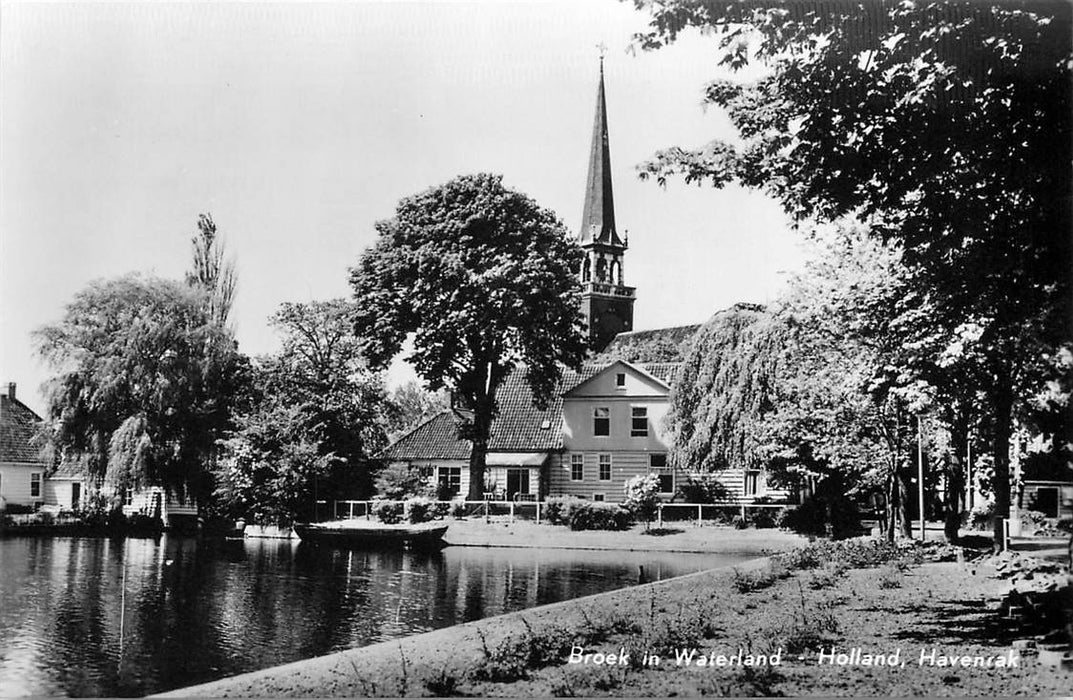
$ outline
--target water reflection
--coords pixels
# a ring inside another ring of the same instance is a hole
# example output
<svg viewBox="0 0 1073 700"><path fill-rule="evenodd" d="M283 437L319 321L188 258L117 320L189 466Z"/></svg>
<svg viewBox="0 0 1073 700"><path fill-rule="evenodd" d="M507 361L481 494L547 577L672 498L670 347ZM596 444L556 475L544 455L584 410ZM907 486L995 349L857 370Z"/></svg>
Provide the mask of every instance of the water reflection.
<svg viewBox="0 0 1073 700"><path fill-rule="evenodd" d="M355 551L281 541L224 542L165 536L159 539L8 538L0 540L0 696L35 695L117 696L144 695L503 613L634 584L641 564L651 580L741 561L740 556L516 549L449 548L441 552Z"/></svg>

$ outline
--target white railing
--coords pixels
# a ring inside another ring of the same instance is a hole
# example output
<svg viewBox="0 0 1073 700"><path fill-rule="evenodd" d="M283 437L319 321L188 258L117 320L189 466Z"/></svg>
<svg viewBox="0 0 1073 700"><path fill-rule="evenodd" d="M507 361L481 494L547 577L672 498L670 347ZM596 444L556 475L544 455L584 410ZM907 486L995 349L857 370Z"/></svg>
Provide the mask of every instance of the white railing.
<svg viewBox="0 0 1073 700"><path fill-rule="evenodd" d="M725 522L729 520L728 515L738 515L745 521L750 511L777 510L793 506L788 504L755 503L735 501L718 503L678 503L670 502L658 504L656 522L661 528L665 520L676 522L690 522L698 526L706 521ZM546 507L546 501L530 500L501 500L490 498L483 500L430 501L434 505L448 510L454 504L462 504L466 510L466 517L482 517L487 520L494 516L507 516L513 523L517 517L534 519L539 524ZM376 500L317 500L315 517L316 521L354 519L359 518L372 519L372 503L390 503L405 506L406 500L393 500L382 499ZM529 493L518 495L529 497ZM673 517L681 514L685 517Z"/></svg>

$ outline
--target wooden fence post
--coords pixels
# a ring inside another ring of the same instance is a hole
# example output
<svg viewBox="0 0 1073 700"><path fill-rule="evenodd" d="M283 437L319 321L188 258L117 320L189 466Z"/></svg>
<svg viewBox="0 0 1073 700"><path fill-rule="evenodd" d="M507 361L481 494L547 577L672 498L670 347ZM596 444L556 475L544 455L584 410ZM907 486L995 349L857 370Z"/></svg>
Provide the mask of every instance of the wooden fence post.
<svg viewBox="0 0 1073 700"><path fill-rule="evenodd" d="M657 508L658 527L662 530L663 524L663 518L662 514L663 508L663 503L658 503Z"/></svg>

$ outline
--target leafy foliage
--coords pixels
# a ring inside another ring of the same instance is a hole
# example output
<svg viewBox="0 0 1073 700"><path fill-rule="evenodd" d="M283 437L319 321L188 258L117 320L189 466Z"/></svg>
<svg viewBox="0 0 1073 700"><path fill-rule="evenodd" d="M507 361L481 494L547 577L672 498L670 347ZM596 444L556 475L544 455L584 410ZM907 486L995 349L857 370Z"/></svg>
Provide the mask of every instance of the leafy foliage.
<svg viewBox="0 0 1073 700"><path fill-rule="evenodd" d="M421 475L420 470L412 465L397 462L393 462L380 471L375 483L376 493L384 498L392 500L399 500L421 495L430 495L430 487L426 480Z"/></svg>
<svg viewBox="0 0 1073 700"><path fill-rule="evenodd" d="M373 366L384 367L400 350L407 334L414 334L414 351L408 359L433 392L448 387L472 414L463 435L474 443L471 461L470 498L478 501L484 480L485 455L491 422L496 412L495 393L511 369L522 364L536 402L546 402L557 382L563 365L578 366L586 352L578 299L579 288L575 273L581 263L581 254L555 216L522 194L504 188L500 176L481 174L462 177L400 201L393 218L377 223L378 241L362 255L350 278L356 303L354 327Z"/></svg>
<svg viewBox="0 0 1073 700"><path fill-rule="evenodd" d="M287 525L296 520L309 520L317 495L317 481L329 479L332 468L338 461L334 455L321 453L319 445L310 439L301 407L273 402L262 404L257 410L239 417L235 434L222 442L225 456L218 471L216 497L232 516L249 518L253 522L266 525Z"/></svg>
<svg viewBox="0 0 1073 700"><path fill-rule="evenodd" d="M82 463L91 477L103 478L119 488L155 484L172 490L189 488L203 496L205 465L213 455L217 438L229 427L229 411L246 375L244 359L237 351L232 334L208 314L204 291L164 279L132 275L111 280L93 282L75 296L59 322L41 328L35 334L39 353L56 373L46 386L46 438L57 456Z"/></svg>
<svg viewBox="0 0 1073 700"><path fill-rule="evenodd" d="M204 298L209 316L221 325L226 324L233 303L236 286L235 266L233 260L225 260L224 243L218 236L216 226L210 214L201 214L198 218L198 234L191 238L193 257L192 269L186 275L187 285L205 292Z"/></svg>
<svg viewBox="0 0 1073 700"><path fill-rule="evenodd" d="M421 423L449 408L449 398L444 391L430 392L421 387L418 382L410 381L394 389L388 398L387 415L387 432L393 439L417 426Z"/></svg>
<svg viewBox="0 0 1073 700"><path fill-rule="evenodd" d="M279 353L259 359L255 371L255 391L235 433L223 443L226 465L220 470L218 496L236 514L282 521L309 518L315 500L364 497L371 493L373 474L377 465L371 456L386 444L382 377L365 369L358 344L350 333L351 306L342 299L304 304L284 303L270 321L283 335Z"/></svg>
<svg viewBox="0 0 1073 700"><path fill-rule="evenodd" d="M646 531L656 514L660 501L660 486L659 477L653 473L648 475L638 475L626 481L624 488L625 494L623 505L635 518L645 521Z"/></svg>
<svg viewBox="0 0 1073 700"><path fill-rule="evenodd" d="M705 101L725 109L740 133L740 143L714 142L698 150L668 149L642 168L642 175L662 180L675 175L720 186L733 181L771 193L795 219L832 221L851 216L868 222L874 235L901 243L905 263L926 303L899 318L909 356L903 364L969 407L965 385L973 382L985 396L998 510L1005 514L1009 503L1008 449L1012 418L1051 381L1068 406L1070 372L1055 376L1053 361L1069 343L1070 304L1071 122L1071 24L1068 4L903 2L862 4L702 3L674 0L653 5L652 31L638 38L649 49L672 42L688 26L718 33L721 63L735 70L755 60L769 69L760 79L748 84L716 79L705 88Z"/></svg>

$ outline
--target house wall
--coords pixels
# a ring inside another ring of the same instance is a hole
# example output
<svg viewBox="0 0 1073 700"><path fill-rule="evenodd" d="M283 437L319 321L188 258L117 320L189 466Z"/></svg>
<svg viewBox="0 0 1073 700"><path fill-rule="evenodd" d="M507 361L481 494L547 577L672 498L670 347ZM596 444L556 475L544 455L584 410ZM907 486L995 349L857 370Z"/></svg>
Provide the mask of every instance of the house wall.
<svg viewBox="0 0 1073 700"><path fill-rule="evenodd" d="M130 504L124 504L123 511L128 516L137 513L153 516L155 508L155 498L158 494L161 507L160 517L164 520L165 526L174 527L179 519L196 519L198 515L196 500L190 497L180 500L175 493L168 496L162 487L150 487L133 492Z"/></svg>
<svg viewBox="0 0 1073 700"><path fill-rule="evenodd" d="M44 501L46 505L58 506L65 510L73 509L72 495L75 482L80 484L79 506L84 507L89 496L86 483L82 479L64 478L50 478L45 481L44 492Z"/></svg>
<svg viewBox="0 0 1073 700"><path fill-rule="evenodd" d="M1057 515L1059 519L1073 517L1073 484L1068 482L1052 481L1029 481L1025 482L1020 503L1023 508L1030 510L1041 510L1037 505L1037 499L1041 490L1046 490L1052 493L1057 492ZM1053 512L1049 512L1047 517L1055 517Z"/></svg>
<svg viewBox="0 0 1073 700"><path fill-rule="evenodd" d="M44 503L45 499L44 466L39 464L5 462L0 464L0 495L7 504L25 505L29 506L35 503ZM32 474L38 474L41 479L41 490L37 497L31 495Z"/></svg>

